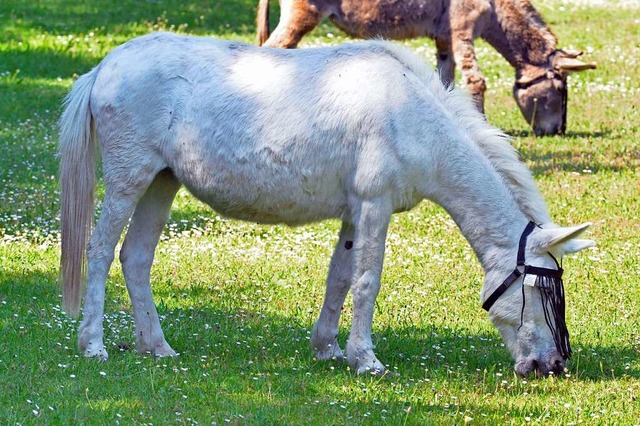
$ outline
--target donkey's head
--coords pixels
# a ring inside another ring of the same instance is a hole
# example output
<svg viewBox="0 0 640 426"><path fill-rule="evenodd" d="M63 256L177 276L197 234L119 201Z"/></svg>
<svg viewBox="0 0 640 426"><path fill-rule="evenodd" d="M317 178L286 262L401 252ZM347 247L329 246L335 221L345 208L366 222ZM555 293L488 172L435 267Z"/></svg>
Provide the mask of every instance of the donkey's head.
<svg viewBox="0 0 640 426"><path fill-rule="evenodd" d="M583 53L578 51L572 51L556 50L549 58L548 63L544 66L527 65L518 70L513 90L514 97L523 115L538 136L554 134L564 134L566 127L567 103L567 88L566 81L568 73L596 68L596 64L587 64L576 58Z"/></svg>
<svg viewBox="0 0 640 426"><path fill-rule="evenodd" d="M488 310L491 321L498 329L515 362L515 371L522 377L534 372L539 376L558 375L564 371L566 361L571 355L568 332L565 321L564 290L562 280L562 270L556 259L560 259L565 254L577 252L593 245L593 241L576 239L590 224L567 228L541 228L531 222L523 232L520 242L517 264L513 264L511 275L505 269L499 273L502 277L498 278L493 274L488 274L485 285L495 289L486 299L482 307Z"/></svg>

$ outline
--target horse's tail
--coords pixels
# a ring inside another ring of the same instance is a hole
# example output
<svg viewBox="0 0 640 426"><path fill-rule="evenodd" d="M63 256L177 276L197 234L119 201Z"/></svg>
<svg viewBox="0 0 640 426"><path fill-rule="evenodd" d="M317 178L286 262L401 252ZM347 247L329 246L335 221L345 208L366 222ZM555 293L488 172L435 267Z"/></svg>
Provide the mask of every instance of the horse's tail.
<svg viewBox="0 0 640 426"><path fill-rule="evenodd" d="M257 42L260 47L266 42L269 37L270 30L269 29L269 0L259 0L256 20L257 32Z"/></svg>
<svg viewBox="0 0 640 426"><path fill-rule="evenodd" d="M79 311L81 292L86 275L87 243L91 230L93 221L96 159L96 138L89 103L92 90L97 74L97 68L77 80L64 102L65 109L59 122L60 132L60 143L59 147L60 163L61 209L61 275L63 291L63 310L75 317Z"/></svg>

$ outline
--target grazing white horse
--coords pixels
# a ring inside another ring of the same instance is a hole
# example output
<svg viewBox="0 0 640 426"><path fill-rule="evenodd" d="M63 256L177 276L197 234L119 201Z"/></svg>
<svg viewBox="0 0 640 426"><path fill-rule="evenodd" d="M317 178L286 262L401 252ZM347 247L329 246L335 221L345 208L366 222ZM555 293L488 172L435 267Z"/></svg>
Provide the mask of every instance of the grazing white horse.
<svg viewBox="0 0 640 426"><path fill-rule="evenodd" d="M240 43L156 32L130 41L112 51L94 70L80 77L69 94L61 121L62 271L65 311L78 313L84 276L88 281L78 347L88 357L108 358L103 339L105 281L122 231L132 219L119 255L135 317L137 351L158 356L176 355L164 337L150 290L150 271L156 246L175 195L181 185L223 215L249 221L298 225L334 217L343 222L328 274L325 299L310 341L319 360L344 357L337 338L341 307L350 288L353 294L353 320L346 348L347 361L358 373L386 371L374 353L371 332L375 301L379 290L387 229L392 213L410 209L426 198L440 204L451 214L487 272L481 298L486 299L514 269L520 236L529 220L542 224L527 239L526 256L529 264L556 269L549 252L558 256L590 246L593 242L575 239L589 224L565 229L553 225L528 169L520 162L506 135L488 125L464 94L443 88L437 75L402 48L380 41L306 50L259 48ZM503 336L520 374L558 372L565 368L535 288L523 285L521 277L502 294L490 310L490 317ZM91 234L97 140L101 148L105 193L100 217ZM519 312L526 292L527 302L523 313Z"/></svg>

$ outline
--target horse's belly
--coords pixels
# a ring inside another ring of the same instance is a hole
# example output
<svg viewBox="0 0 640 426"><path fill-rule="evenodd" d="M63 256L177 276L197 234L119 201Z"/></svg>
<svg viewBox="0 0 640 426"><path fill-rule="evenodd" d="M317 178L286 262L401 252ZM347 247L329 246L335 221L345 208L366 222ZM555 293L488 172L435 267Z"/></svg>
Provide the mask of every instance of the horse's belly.
<svg viewBox="0 0 640 426"><path fill-rule="evenodd" d="M227 190L214 189L204 193L200 191L191 190L196 196L217 212L228 217L252 222L269 224L284 223L291 226L300 225L325 219L341 217L344 210L344 200L336 199L329 199L296 192L290 192L284 196L284 194L271 192L265 193L256 193L250 190L243 194L238 192L232 193Z"/></svg>
<svg viewBox="0 0 640 426"><path fill-rule="evenodd" d="M192 164L187 173L177 173L179 180L198 198L210 206L217 212L227 217L260 223L284 223L290 225L299 225L326 219L341 217L346 205L346 192L342 187L339 177L332 173L322 176L308 174L284 168L280 171L258 172L255 167L245 167L238 165L232 169L221 167L196 167Z"/></svg>

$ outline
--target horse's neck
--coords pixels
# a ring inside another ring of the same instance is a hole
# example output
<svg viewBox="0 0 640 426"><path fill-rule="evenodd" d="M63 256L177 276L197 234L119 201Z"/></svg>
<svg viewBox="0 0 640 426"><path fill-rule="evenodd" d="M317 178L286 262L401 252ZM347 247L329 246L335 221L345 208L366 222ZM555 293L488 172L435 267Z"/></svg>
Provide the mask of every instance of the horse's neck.
<svg viewBox="0 0 640 426"><path fill-rule="evenodd" d="M467 152L464 158L455 153L445 154L444 160L440 162L447 171L440 174L436 188L429 198L441 205L450 214L473 249L487 274L493 271L504 269L505 261L511 258L511 254L515 253L520 235L528 220L516 203L512 194L503 180L492 165L481 155Z"/></svg>
<svg viewBox="0 0 640 426"><path fill-rule="evenodd" d="M486 40L517 70L521 69L528 65L539 66L546 66L551 55L556 49L557 39L543 20L541 16L533 7L528 0L495 0L495 7L489 25L481 36Z"/></svg>

